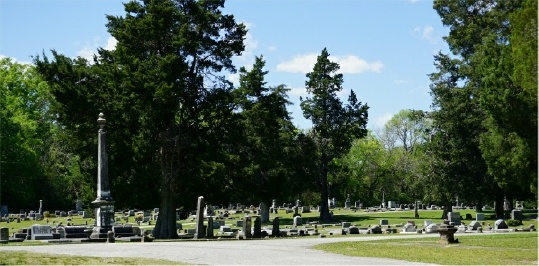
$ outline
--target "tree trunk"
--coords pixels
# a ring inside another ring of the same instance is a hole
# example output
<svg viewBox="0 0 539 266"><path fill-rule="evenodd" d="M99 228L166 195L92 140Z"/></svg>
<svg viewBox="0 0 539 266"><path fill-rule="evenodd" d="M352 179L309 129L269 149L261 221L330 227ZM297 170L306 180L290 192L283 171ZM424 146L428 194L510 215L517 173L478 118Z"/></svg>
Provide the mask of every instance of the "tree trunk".
<svg viewBox="0 0 539 266"><path fill-rule="evenodd" d="M503 209L504 202L504 198L503 191L500 187L496 185L495 192L495 210L496 218L499 219L503 219L504 217L504 207Z"/></svg>
<svg viewBox="0 0 539 266"><path fill-rule="evenodd" d="M507 198L508 206L507 206L509 211L512 211L513 210L515 206L514 205L514 197L512 196L507 196Z"/></svg>
<svg viewBox="0 0 539 266"><path fill-rule="evenodd" d="M175 140L173 132L174 132L172 125L166 134L161 151L161 172L162 172L160 193L161 197L161 201L158 219L154 231L154 237L157 239L174 239L178 238L176 227L176 209L178 198L177 199L179 165L178 144Z"/></svg>
<svg viewBox="0 0 539 266"><path fill-rule="evenodd" d="M444 206L442 215L441 219L448 220L447 214L450 212L452 212L452 204L449 200L445 200L444 202Z"/></svg>
<svg viewBox="0 0 539 266"><path fill-rule="evenodd" d="M175 193L170 189L165 188L161 190L161 200L158 218L154 231L153 236L157 239L174 239L178 238L176 227L176 206L177 198Z"/></svg>
<svg viewBox="0 0 539 266"><path fill-rule="evenodd" d="M476 205L475 208L475 209L477 213L481 213L482 211L482 207L483 203L482 200L478 200Z"/></svg>
<svg viewBox="0 0 539 266"><path fill-rule="evenodd" d="M327 178L328 174L327 164L328 164L326 156L325 151L323 151L321 161L322 167L320 176L321 194L320 218L321 221L325 222L329 222L331 219L329 212L328 199L329 198L328 191L328 182Z"/></svg>

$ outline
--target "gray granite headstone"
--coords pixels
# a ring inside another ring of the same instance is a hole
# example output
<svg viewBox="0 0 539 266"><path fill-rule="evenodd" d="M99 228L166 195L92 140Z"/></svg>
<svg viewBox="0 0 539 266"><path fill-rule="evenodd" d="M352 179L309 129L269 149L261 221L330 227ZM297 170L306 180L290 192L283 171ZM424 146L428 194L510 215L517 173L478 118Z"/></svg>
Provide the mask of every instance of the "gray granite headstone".
<svg viewBox="0 0 539 266"><path fill-rule="evenodd" d="M274 237L278 237L280 236L279 219L280 218L276 217L273 219L272 226L272 236Z"/></svg>
<svg viewBox="0 0 539 266"><path fill-rule="evenodd" d="M425 228L425 233L437 233L439 229L439 225L432 223L428 225Z"/></svg>
<svg viewBox="0 0 539 266"><path fill-rule="evenodd" d="M7 227L3 227L1 228L0 229L0 243L8 243L9 239L9 229Z"/></svg>
<svg viewBox="0 0 539 266"><path fill-rule="evenodd" d="M352 226L348 228L348 233L351 234L359 234L359 228L355 227L356 226Z"/></svg>
<svg viewBox="0 0 539 266"><path fill-rule="evenodd" d="M204 227L204 199L203 195L198 197L197 210L196 221L195 228L195 232L194 239L197 239L202 238L205 236Z"/></svg>
<svg viewBox="0 0 539 266"><path fill-rule="evenodd" d="M522 210L514 209L513 209L511 213L511 219L516 220L522 221L523 217Z"/></svg>
<svg viewBox="0 0 539 266"><path fill-rule="evenodd" d="M370 229L369 227L369 232L372 234L382 234L382 230L380 226L379 225L376 225L372 226Z"/></svg>
<svg viewBox="0 0 539 266"><path fill-rule="evenodd" d="M485 214L483 213L476 213L476 221L485 221Z"/></svg>
<svg viewBox="0 0 539 266"><path fill-rule="evenodd" d="M270 214L269 208L268 208L266 203L264 202L263 201L260 205L260 208L261 222L267 223L269 222Z"/></svg>
<svg viewBox="0 0 539 266"><path fill-rule="evenodd" d="M253 234L253 238L260 238L262 237L261 224L261 219L260 217L256 217L254 223Z"/></svg>
<svg viewBox="0 0 539 266"><path fill-rule="evenodd" d="M480 227L482 227L480 222L478 221L472 221L468 226L469 229L472 230L476 230Z"/></svg>
<svg viewBox="0 0 539 266"><path fill-rule="evenodd" d="M447 216L450 225L460 225L461 223L460 217L460 213L458 212L448 212Z"/></svg>
<svg viewBox="0 0 539 266"><path fill-rule="evenodd" d="M297 227L298 226L303 225L302 221L302 217L300 216L295 216L293 219L293 226Z"/></svg>
<svg viewBox="0 0 539 266"><path fill-rule="evenodd" d="M219 231L221 233L228 233L232 232L232 229L228 226L222 225L224 226L220 226Z"/></svg>
<svg viewBox="0 0 539 266"><path fill-rule="evenodd" d="M402 232L416 232L415 225L412 224L412 223L409 223L405 224L402 230Z"/></svg>
<svg viewBox="0 0 539 266"><path fill-rule="evenodd" d="M213 229L214 231L213 224L213 218L212 216L208 216L207 219L208 219L208 223L206 229L206 237L209 238L213 238Z"/></svg>
<svg viewBox="0 0 539 266"><path fill-rule="evenodd" d="M503 219L498 219L500 220L496 220L494 224L494 229L508 229L508 226Z"/></svg>
<svg viewBox="0 0 539 266"><path fill-rule="evenodd" d="M248 239L252 238L251 225L251 217L249 216L245 216L243 219L243 230L244 236L247 240Z"/></svg>
<svg viewBox="0 0 539 266"><path fill-rule="evenodd" d="M52 231L52 227L48 225L37 225L37 224L31 226L31 240L38 240L53 239Z"/></svg>

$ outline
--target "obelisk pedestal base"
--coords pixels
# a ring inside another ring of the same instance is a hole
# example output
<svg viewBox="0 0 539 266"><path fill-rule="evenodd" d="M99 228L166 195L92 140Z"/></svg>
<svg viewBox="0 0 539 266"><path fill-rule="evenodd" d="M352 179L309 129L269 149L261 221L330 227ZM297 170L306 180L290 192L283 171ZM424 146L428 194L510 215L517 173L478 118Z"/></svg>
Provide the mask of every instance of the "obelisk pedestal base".
<svg viewBox="0 0 539 266"><path fill-rule="evenodd" d="M100 238L107 238L108 231L112 231L112 228L115 224L114 217L114 201L98 199L92 202L96 207L95 211L96 219L96 225L93 229L93 231L90 237L91 239Z"/></svg>

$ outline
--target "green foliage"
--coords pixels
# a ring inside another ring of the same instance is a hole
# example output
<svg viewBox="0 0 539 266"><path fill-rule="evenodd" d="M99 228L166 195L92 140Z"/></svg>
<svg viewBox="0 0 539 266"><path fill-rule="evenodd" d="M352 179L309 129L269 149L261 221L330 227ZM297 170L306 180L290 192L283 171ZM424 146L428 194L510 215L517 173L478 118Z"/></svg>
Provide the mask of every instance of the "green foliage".
<svg viewBox="0 0 539 266"><path fill-rule="evenodd" d="M435 130L431 147L435 160L434 168L441 180L460 180L456 184L467 184L467 187L452 186L456 190L447 192L445 198L462 191L458 198L479 201L496 199L497 215L501 217L504 194L511 203L516 196L525 199L537 196L536 180L537 172L537 104L536 97L537 59L528 55L537 53L537 1L458 1L450 2L438 1L433 4L444 24L450 28L449 36L445 38L456 58L440 54L434 57L439 72L431 75L434 112ZM483 195L475 189L479 187L484 191L490 190L496 192L489 195ZM529 92L535 92L531 98ZM443 188L450 184L442 184Z"/></svg>
<svg viewBox="0 0 539 266"><path fill-rule="evenodd" d="M149 202L158 191L161 199L157 238L172 238L176 237L175 220L175 210L178 205L193 205L193 199L213 187L214 182L208 182L208 174L201 171L219 170L219 157L214 155L213 145L224 131L221 122L231 113L229 92L232 86L223 77L225 71L235 71L231 58L244 50L243 38L247 32L244 25L236 23L233 16L222 14L221 10L225 1L163 0L159 1L133 1L125 4L125 16L108 16L107 29L118 42L115 50L108 51L101 48L91 64L82 58L70 59L53 51L53 62L46 57L35 59L36 65L51 87L53 94L60 105L57 111L59 123L74 136L74 145L82 162L95 161L95 120L98 112L104 112L107 118L109 166L113 196L119 203L130 204ZM95 164L83 170L89 173L95 170Z"/></svg>
<svg viewBox="0 0 539 266"><path fill-rule="evenodd" d="M505 221L508 226L517 226L522 225L522 222L519 220L509 219Z"/></svg>
<svg viewBox="0 0 539 266"><path fill-rule="evenodd" d="M91 192L91 186L77 186L74 192L73 182L84 183L86 178L79 175L80 167L76 158L69 150L63 130L57 123L53 109L56 104L49 91L49 87L36 71L34 66L14 63L8 57L0 60L0 103L2 107L0 117L0 151L1 191L2 203L7 205L11 210L24 209L35 209L39 200L43 200L45 205L61 208L71 208L75 200L79 197L83 198Z"/></svg>
<svg viewBox="0 0 539 266"><path fill-rule="evenodd" d="M332 175L331 181L333 185L332 188L334 194L337 190L345 192L339 196L344 199L346 194L350 194L355 198L359 197L365 206L370 206L379 204L382 199L382 186L388 181L389 177L391 161L388 158L388 153L383 144L370 130L366 137L354 141L349 152L341 158L335 160L335 164L342 167L337 170L338 175Z"/></svg>
<svg viewBox="0 0 539 266"><path fill-rule="evenodd" d="M307 80L305 84L308 93L313 96L301 100L301 106L305 118L311 120L313 125L311 133L318 149L318 158L320 170L319 180L319 185L321 192L321 205L320 218L325 221L329 220L328 195L328 172L331 166L330 164L334 158L337 158L347 153L353 140L359 138L364 137L367 133L366 126L368 118L368 106L360 103L352 90L350 93L347 106L343 106L340 100L337 96L337 92L342 91L343 74L337 73L340 67L337 63L329 61L329 52L324 48L318 57L312 72L306 74Z"/></svg>
<svg viewBox="0 0 539 266"><path fill-rule="evenodd" d="M265 62L262 57L256 57L255 62L251 70L247 71L243 66L240 70L239 87L234 92L239 130L237 154L242 159L232 166L237 173L233 181L237 199L252 202L260 201L270 203L272 199L277 198L285 199L294 183L294 179L301 178L302 174L293 172L290 162L295 146L294 140L295 130L286 107L289 103L286 93L290 90L283 85L268 87L264 79L268 72L264 70ZM291 174L298 174L296 177Z"/></svg>

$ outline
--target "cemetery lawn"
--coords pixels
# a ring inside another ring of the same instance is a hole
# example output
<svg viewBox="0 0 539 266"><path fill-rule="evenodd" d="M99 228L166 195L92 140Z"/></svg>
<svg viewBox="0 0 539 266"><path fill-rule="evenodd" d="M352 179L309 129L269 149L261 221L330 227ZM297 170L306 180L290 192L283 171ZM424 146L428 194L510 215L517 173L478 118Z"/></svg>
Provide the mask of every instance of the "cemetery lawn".
<svg viewBox="0 0 539 266"><path fill-rule="evenodd" d="M4 252L0 250L0 265L111 265L109 264L118 265L189 265L187 264L182 264L174 261L142 258L117 258L115 257L107 258L84 256L55 255L51 254L35 253L23 251Z"/></svg>
<svg viewBox="0 0 539 266"><path fill-rule="evenodd" d="M498 233L469 236L458 235L457 237L460 243L447 245L439 243L437 238L393 239L374 241L366 241L344 242L316 245L314 249L335 253L352 256L387 258L416 262L446 265L538 265L538 232L527 233Z"/></svg>

